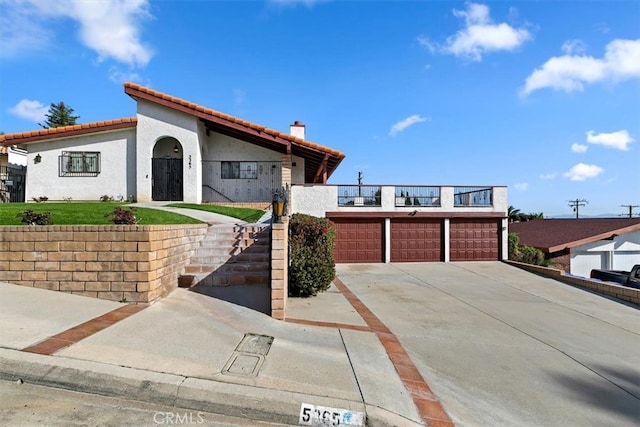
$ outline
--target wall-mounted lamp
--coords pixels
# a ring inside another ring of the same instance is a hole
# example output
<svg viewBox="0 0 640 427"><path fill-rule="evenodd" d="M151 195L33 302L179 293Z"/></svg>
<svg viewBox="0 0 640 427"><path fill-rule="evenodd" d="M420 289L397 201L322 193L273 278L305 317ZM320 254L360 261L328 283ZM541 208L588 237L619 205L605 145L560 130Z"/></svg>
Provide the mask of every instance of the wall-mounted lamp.
<svg viewBox="0 0 640 427"><path fill-rule="evenodd" d="M42 159L40 154L37 154L34 158L34 163L37 164L41 162L41 158Z"/></svg>
<svg viewBox="0 0 640 427"><path fill-rule="evenodd" d="M180 150L178 145L176 143L173 148L173 152L175 153L179 153Z"/></svg>
<svg viewBox="0 0 640 427"><path fill-rule="evenodd" d="M272 221L275 223L282 223L282 218L286 211L287 201L288 203L286 191L283 187L281 190L277 190L274 194L272 205Z"/></svg>

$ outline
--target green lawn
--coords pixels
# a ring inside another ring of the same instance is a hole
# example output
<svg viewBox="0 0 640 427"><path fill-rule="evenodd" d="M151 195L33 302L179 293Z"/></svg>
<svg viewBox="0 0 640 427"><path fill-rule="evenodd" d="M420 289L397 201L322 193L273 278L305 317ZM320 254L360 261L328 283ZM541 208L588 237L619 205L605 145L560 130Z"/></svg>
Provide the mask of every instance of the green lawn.
<svg viewBox="0 0 640 427"><path fill-rule="evenodd" d="M54 225L105 225L112 224L111 219L105 215L112 212L117 207L126 205L115 202L65 202L61 203L53 202L46 202L42 203L6 203L0 204L0 225L23 225L21 219L17 215L27 210L31 210L37 213L50 212ZM150 208L137 208L135 214L140 225L161 224L198 224L203 222L198 220L178 214Z"/></svg>
<svg viewBox="0 0 640 427"><path fill-rule="evenodd" d="M208 211L239 219L246 222L251 223L257 222L264 214L264 210L246 208L212 205L205 205L182 203L173 203L166 206L172 207L192 209Z"/></svg>

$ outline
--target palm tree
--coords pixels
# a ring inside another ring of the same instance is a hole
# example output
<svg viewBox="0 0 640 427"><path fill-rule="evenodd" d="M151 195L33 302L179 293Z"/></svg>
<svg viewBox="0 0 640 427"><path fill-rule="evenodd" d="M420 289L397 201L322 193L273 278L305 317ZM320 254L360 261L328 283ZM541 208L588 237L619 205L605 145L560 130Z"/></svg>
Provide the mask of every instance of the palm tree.
<svg viewBox="0 0 640 427"><path fill-rule="evenodd" d="M508 216L509 222L517 222L521 220L521 211L510 205L508 208Z"/></svg>

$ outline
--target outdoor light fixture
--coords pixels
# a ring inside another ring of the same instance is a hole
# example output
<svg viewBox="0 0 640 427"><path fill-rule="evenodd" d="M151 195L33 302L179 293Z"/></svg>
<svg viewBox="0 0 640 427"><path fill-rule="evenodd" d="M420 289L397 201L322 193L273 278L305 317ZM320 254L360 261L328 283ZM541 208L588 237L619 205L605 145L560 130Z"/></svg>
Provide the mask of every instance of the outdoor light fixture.
<svg viewBox="0 0 640 427"><path fill-rule="evenodd" d="M274 223L282 223L282 217L286 211L287 199L286 193L283 187L281 190L278 190L274 193L272 205L272 219Z"/></svg>
<svg viewBox="0 0 640 427"><path fill-rule="evenodd" d="M178 153L180 150L178 145L176 145L178 144L174 145L173 150L174 153Z"/></svg>
<svg viewBox="0 0 640 427"><path fill-rule="evenodd" d="M41 162L41 155L39 154L37 154L34 159L34 163L37 164Z"/></svg>

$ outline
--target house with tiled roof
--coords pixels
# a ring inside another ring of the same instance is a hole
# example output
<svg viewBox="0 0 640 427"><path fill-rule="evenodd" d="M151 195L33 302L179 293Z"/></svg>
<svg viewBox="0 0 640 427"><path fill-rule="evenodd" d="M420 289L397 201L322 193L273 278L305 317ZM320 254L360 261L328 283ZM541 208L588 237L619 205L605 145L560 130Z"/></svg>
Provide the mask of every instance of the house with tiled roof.
<svg viewBox="0 0 640 427"><path fill-rule="evenodd" d="M241 202L267 202L272 200L274 191L288 184L325 183L344 157L342 152L305 140L305 125L297 121L292 124L288 134L207 108L137 84L125 83L124 90L137 104L137 117L132 117L10 134L0 136L0 145L4 147L17 146L27 150L28 173L26 180L26 200L44 195L50 200L97 200L104 195L143 202L152 201L182 201L191 203L214 202L232 203Z"/></svg>
<svg viewBox="0 0 640 427"><path fill-rule="evenodd" d="M546 253L557 266L574 275L589 277L591 269L629 270L636 264L640 264L640 218L582 218L578 219L543 219L524 222L508 223L509 233L516 233L519 237L520 244L536 247Z"/></svg>

